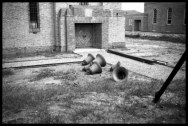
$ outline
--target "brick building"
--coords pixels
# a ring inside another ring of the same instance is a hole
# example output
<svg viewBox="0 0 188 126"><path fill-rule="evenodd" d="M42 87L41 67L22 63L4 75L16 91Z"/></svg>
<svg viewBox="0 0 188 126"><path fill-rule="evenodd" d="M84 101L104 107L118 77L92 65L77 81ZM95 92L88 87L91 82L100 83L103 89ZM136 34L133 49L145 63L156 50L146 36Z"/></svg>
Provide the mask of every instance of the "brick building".
<svg viewBox="0 0 188 126"><path fill-rule="evenodd" d="M46 2L36 3L37 2L14 3L4 2L3 5L3 56L16 54L17 55L21 54L51 51L64 52L71 52L78 48L86 48L90 47L95 48L101 48L105 49L120 46L122 47L125 46L125 19L124 15L121 10L121 3L117 3L87 2L54 2L50 3Z"/></svg>
<svg viewBox="0 0 188 126"><path fill-rule="evenodd" d="M126 28L124 28L128 31L146 31L151 32L170 33L185 33L186 25L186 7L184 2L146 2L144 5L144 13L140 14L125 15L126 19Z"/></svg>

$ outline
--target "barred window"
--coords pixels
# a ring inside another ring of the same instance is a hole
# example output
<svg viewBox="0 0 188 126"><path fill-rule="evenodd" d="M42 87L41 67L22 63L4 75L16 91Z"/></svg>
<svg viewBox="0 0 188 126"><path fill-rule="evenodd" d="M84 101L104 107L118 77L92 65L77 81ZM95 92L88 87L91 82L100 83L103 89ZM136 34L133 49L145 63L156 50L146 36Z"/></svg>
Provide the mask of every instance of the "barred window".
<svg viewBox="0 0 188 126"><path fill-rule="evenodd" d="M30 21L30 28L32 32L36 32L39 30L36 30L40 28L39 19L39 4L36 2L31 2L29 3L29 7Z"/></svg>
<svg viewBox="0 0 188 126"><path fill-rule="evenodd" d="M172 24L172 8L169 8L167 12L167 24Z"/></svg>
<svg viewBox="0 0 188 126"><path fill-rule="evenodd" d="M154 9L153 14L153 23L157 23L157 9Z"/></svg>
<svg viewBox="0 0 188 126"><path fill-rule="evenodd" d="M80 5L88 5L88 2L81 2Z"/></svg>

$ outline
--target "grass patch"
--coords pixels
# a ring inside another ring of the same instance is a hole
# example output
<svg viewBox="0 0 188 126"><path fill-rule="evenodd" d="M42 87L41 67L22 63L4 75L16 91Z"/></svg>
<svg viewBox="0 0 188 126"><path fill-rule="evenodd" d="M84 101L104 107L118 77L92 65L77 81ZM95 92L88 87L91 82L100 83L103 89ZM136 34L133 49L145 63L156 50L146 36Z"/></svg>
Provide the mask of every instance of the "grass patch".
<svg viewBox="0 0 188 126"><path fill-rule="evenodd" d="M29 81L38 81L44 78L50 77L54 75L53 70L54 72L54 70L46 68L47 69L42 69L38 75L34 78Z"/></svg>
<svg viewBox="0 0 188 126"><path fill-rule="evenodd" d="M165 41L174 42L181 43L185 43L185 37L174 37L166 35L163 35L159 36L140 36L141 39L147 39L152 40Z"/></svg>
<svg viewBox="0 0 188 126"><path fill-rule="evenodd" d="M167 90L171 92L185 92L185 90L186 80L184 79L175 79L177 80L173 80L168 87ZM178 87L178 88L177 89L177 87Z"/></svg>
<svg viewBox="0 0 188 126"><path fill-rule="evenodd" d="M129 96L135 95L139 97L142 97L146 95L154 95L155 92L159 90L164 82L162 81L142 82L137 81L129 80L125 82L117 83L112 80L108 78L99 79L89 82L84 86L78 86L74 88L70 86L56 85L48 85L48 88L42 89L29 88L26 86L12 85L7 83L3 85L3 118L8 117L11 115L15 114L28 109L34 109L38 111L38 115L33 115L33 121L31 120L27 121L23 119L17 120L18 121L13 123L38 123L47 124L45 123L53 124L68 123L66 122L77 123L86 121L97 118L91 123L101 121L107 122L105 121L113 117L103 118L108 116L100 116L111 113L109 111L104 114L96 114L95 116L93 110L98 108L93 108L83 107L83 104L79 103L80 109L75 102L74 104L74 99L84 98L82 97L85 96L85 92L89 92L105 93L109 95L109 96L116 95L120 92L126 92L125 98L125 100L129 100ZM38 75L36 76L35 80L39 80L43 78L50 77L52 76L56 79L61 79L64 81L70 82L76 80L77 74L75 70L71 69L67 71L54 72L53 70L49 69L42 69ZM141 115L148 109L143 106L143 104L137 103L129 107L122 104L115 106L122 115L126 116L127 113L136 117L141 118L149 118L149 115ZM169 86L168 91L178 92L184 89L185 85L185 80L175 80ZM49 103L57 103L60 108L66 109L65 113L60 113L57 115L50 114L48 108ZM169 109L170 104L175 109L182 106L174 106L169 103L165 103L164 107ZM100 105L102 110L110 106L104 106ZM127 119L125 116L124 120L125 124ZM75 109L73 112L70 110Z"/></svg>
<svg viewBox="0 0 188 126"><path fill-rule="evenodd" d="M51 100L51 98L57 95L59 95L67 93L66 89L65 88L61 86L57 86L46 89L40 89L37 90L33 88L28 88L25 86L14 86L7 84L5 85L3 85L3 99L2 97L3 105L3 111L6 112L8 111L12 113L17 113L21 111L22 109L35 107L41 104L50 100Z"/></svg>
<svg viewBox="0 0 188 126"><path fill-rule="evenodd" d="M165 41L180 43L185 43L186 41L186 37L183 35L177 35L169 34L155 35L145 35L141 33L133 33L129 32L131 33L127 33L126 32L125 37L133 38L146 39L152 40Z"/></svg>
<svg viewBox="0 0 188 126"><path fill-rule="evenodd" d="M73 123L78 123L80 119L84 118L85 117L90 113L93 113L94 111L94 109L90 108L82 108L84 109L77 110L75 114L73 116L72 114L72 119Z"/></svg>
<svg viewBox="0 0 188 126"><path fill-rule="evenodd" d="M153 120L147 123L151 123L150 124L152 123L159 124L185 124L185 121L183 121L183 118L186 116L180 113L175 113L172 115L165 115L158 117Z"/></svg>
<svg viewBox="0 0 188 126"><path fill-rule="evenodd" d="M143 117L146 118L150 115L142 114L145 113L147 110L146 106L142 105L144 104L138 103L136 103L130 106L130 107L123 105L116 105L116 109L121 112L123 116L127 116L125 115L129 114L133 116L143 118Z"/></svg>
<svg viewBox="0 0 188 126"><path fill-rule="evenodd" d="M39 121L38 119L37 123L42 124L58 124L65 123L64 117L63 117L59 115L51 115L48 111L48 106L46 105L42 105L44 106L40 106L38 109L39 114L34 118L39 118Z"/></svg>
<svg viewBox="0 0 188 126"><path fill-rule="evenodd" d="M80 90L79 88L80 92L90 92L105 93L113 93L114 91L114 86L115 86L113 81L109 79L105 79L102 81L98 80L87 84L87 86L81 87L80 86Z"/></svg>
<svg viewBox="0 0 188 126"><path fill-rule="evenodd" d="M143 97L149 95L153 95L156 91L158 89L159 85L163 84L162 83L158 81L152 81L151 83L147 82L139 82L135 85L137 85L137 88L136 89L132 89L129 94L130 95L132 96L133 95L140 97Z"/></svg>
<svg viewBox="0 0 188 126"><path fill-rule="evenodd" d="M10 76L10 75L14 75L14 73L13 69L8 69L10 68L6 69L3 69L2 73L3 77Z"/></svg>
<svg viewBox="0 0 188 126"><path fill-rule="evenodd" d="M54 77L55 75L54 79L65 79L69 81L73 81L77 79L77 75L75 70L73 69L68 70L70 71L62 72L64 71L60 72L62 71L55 73L54 72Z"/></svg>

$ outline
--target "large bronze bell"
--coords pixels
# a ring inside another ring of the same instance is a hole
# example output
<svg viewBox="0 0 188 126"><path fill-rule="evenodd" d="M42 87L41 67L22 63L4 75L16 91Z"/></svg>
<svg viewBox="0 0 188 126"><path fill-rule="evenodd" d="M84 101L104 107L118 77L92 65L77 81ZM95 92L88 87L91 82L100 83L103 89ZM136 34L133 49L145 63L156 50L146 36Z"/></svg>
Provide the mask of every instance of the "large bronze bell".
<svg viewBox="0 0 188 126"><path fill-rule="evenodd" d="M87 58L85 58L82 62L82 66L87 65L95 59L95 58L92 54L88 54Z"/></svg>
<svg viewBox="0 0 188 126"><path fill-rule="evenodd" d="M103 67L106 66L106 61L102 55L98 54L97 53L96 58L94 61L100 64L102 68Z"/></svg>
<svg viewBox="0 0 188 126"><path fill-rule="evenodd" d="M85 71L89 74L95 74L103 72L102 71L101 65L97 62L93 62L93 64Z"/></svg>

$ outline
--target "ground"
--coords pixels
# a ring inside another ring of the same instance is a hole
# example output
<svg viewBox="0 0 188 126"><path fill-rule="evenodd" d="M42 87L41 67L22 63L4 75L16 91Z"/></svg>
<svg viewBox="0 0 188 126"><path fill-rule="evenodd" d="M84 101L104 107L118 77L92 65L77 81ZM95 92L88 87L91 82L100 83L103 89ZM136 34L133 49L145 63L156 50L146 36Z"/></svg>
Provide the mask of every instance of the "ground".
<svg viewBox="0 0 188 126"><path fill-rule="evenodd" d="M160 104L156 104L152 103L153 98L156 91L159 90L163 82L149 78L133 72L129 71L128 79L120 83L113 81L110 70L110 65L104 66L102 74L91 75L87 75L82 71L83 65L76 63L47 67L16 69L9 69L3 72L3 122L6 123L185 123L185 80L177 80L172 83L164 94L161 99ZM177 82L179 84L178 89L176 86Z"/></svg>
<svg viewBox="0 0 188 126"><path fill-rule="evenodd" d="M88 75L82 70L83 66L79 63L67 63L63 64L50 66L38 66L26 68L11 68L3 69L3 85L2 83L3 90L2 119L3 123L161 123L171 123L173 124L186 123L185 114L186 109L185 106L185 77L173 80L168 87L157 104L152 102L156 92L160 89L164 82L163 80L154 79L132 71L128 69L128 78L122 82L115 82L112 78L112 74L109 70L112 65L108 64L102 68L102 74ZM171 43L163 41L145 40L126 38L127 48L116 49L125 53L130 53L130 55L136 55L147 58L153 59L153 58L166 61L172 66L175 65L181 56L185 49L185 44L179 43ZM181 70L181 71L185 71L185 63ZM5 59L6 61L13 62L11 59ZM64 57L69 56L67 57L75 56L69 54Z"/></svg>
<svg viewBox="0 0 188 126"><path fill-rule="evenodd" d="M154 37L158 40L153 41L155 40L143 39L137 38L131 39L133 38L126 37L126 48L118 49L114 49L116 50L129 55L136 56L150 60L152 60L154 59L162 61L167 62L169 67L174 67L177 63L185 51L186 47L185 48L185 43L182 43L178 41L178 38L183 40L185 39L185 35L181 34L167 34L169 37L170 38L172 39L172 35L175 38L173 43L168 41L162 40L161 41L160 36L164 35L164 34L159 33L143 32L136 32L133 34L140 34L141 36L145 36L149 35L150 37L154 36L158 36L156 37ZM182 69L185 69L185 64L184 62ZM127 34L129 33L130 35L130 32L126 32ZM157 38L157 37L159 36L159 38Z"/></svg>

